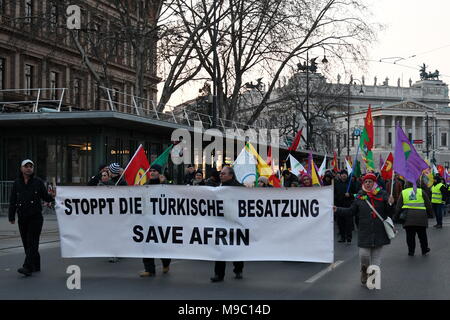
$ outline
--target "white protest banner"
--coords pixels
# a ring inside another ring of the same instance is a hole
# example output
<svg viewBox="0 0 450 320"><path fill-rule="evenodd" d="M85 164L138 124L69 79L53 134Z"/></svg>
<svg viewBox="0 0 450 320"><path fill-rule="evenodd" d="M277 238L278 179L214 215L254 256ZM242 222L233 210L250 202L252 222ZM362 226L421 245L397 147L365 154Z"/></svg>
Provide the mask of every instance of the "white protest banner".
<svg viewBox="0 0 450 320"><path fill-rule="evenodd" d="M58 220L63 257L147 257L231 261L301 261L329 263L333 262L333 215L332 211L333 191L332 186L313 188L275 188L209 187L203 186L191 187L172 185L135 186L58 187L56 211Z"/></svg>

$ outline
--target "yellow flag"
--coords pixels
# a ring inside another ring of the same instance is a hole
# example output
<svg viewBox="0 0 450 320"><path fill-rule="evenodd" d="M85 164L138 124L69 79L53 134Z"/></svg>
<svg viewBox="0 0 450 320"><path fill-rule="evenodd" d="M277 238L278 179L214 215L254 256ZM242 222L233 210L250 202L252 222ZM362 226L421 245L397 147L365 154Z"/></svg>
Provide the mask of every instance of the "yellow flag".
<svg viewBox="0 0 450 320"><path fill-rule="evenodd" d="M423 180L426 184L428 188L431 188L433 186L434 182L433 172L432 171L430 162L427 160L424 161L428 164L429 168L425 170L422 172L423 178Z"/></svg>
<svg viewBox="0 0 450 320"><path fill-rule="evenodd" d="M257 160L257 168L259 175L260 176L264 176L268 178L273 174L273 170L272 170L271 166L268 165L257 152L253 146L249 143L247 143L245 147Z"/></svg>
<svg viewBox="0 0 450 320"><path fill-rule="evenodd" d="M321 186L317 173L315 167L314 162L311 169L311 171L312 185L315 186Z"/></svg>

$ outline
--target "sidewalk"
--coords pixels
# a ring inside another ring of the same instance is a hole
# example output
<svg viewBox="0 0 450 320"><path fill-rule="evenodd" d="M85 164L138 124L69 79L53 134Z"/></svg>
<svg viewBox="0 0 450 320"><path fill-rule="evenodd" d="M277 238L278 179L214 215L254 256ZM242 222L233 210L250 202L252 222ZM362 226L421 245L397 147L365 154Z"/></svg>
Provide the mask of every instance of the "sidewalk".
<svg viewBox="0 0 450 320"><path fill-rule="evenodd" d="M0 216L0 250L8 249L11 248L22 247L22 244L18 227L17 220L15 224L11 224L8 220L8 216L4 214ZM40 240L40 244L59 241L59 237L58 226L56 215L54 211L48 210L44 210L44 222Z"/></svg>

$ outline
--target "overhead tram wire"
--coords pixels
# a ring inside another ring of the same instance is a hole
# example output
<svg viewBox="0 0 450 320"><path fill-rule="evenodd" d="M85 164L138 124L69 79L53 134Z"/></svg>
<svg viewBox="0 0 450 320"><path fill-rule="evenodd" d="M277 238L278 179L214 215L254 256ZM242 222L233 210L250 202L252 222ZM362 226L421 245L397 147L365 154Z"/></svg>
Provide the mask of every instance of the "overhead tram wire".
<svg viewBox="0 0 450 320"><path fill-rule="evenodd" d="M372 62L379 63L389 64L398 66L411 69L413 70L420 71L420 68L397 63L398 62L389 62L377 60L361 58L362 59L357 59L360 61ZM343 60L354 62L355 62L355 59L351 58L340 58ZM440 77L450 78L450 75L443 74L439 74Z"/></svg>

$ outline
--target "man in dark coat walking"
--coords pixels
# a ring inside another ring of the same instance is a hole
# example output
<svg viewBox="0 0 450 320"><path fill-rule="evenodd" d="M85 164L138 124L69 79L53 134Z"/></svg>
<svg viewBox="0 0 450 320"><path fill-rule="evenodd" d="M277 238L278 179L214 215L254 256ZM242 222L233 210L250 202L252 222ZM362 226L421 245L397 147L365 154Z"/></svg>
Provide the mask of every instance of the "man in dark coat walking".
<svg viewBox="0 0 450 320"><path fill-rule="evenodd" d="M42 180L34 176L34 162L28 159L21 162L20 175L14 182L11 193L9 211L9 222L14 225L17 212L19 229L26 256L23 267L18 269L18 272L26 276L31 276L33 272L39 272L41 268L39 250L39 240L43 224L42 208L41 201L49 202L53 202L55 194L49 194Z"/></svg>
<svg viewBox="0 0 450 320"><path fill-rule="evenodd" d="M350 207L354 199L354 194L357 193L356 183L351 181L350 188L347 193L348 183L349 185L348 172L345 170L341 170L339 173L339 177L336 182L334 189L334 202L337 207L348 208ZM346 242L350 244L352 240L352 232L354 228L354 221L352 216L337 216L336 220L340 236L339 242Z"/></svg>
<svg viewBox="0 0 450 320"><path fill-rule="evenodd" d="M235 175L233 168L225 166L220 173L221 186L234 186L243 187L243 185L238 182ZM225 273L226 263L225 261L216 261L214 270L215 272L215 276L211 278L211 282L219 282L223 281ZM238 262L233 262L234 268L233 272L235 273L235 279L242 279L242 273L244 265L243 261Z"/></svg>

